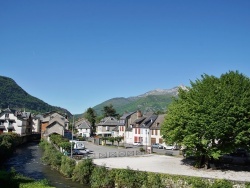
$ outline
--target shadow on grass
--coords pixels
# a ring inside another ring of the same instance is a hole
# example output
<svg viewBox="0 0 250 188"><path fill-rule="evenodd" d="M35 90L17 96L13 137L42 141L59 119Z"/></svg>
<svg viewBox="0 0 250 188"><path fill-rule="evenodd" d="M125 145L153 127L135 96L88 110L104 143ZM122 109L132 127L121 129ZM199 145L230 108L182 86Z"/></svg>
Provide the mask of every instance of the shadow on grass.
<svg viewBox="0 0 250 188"><path fill-rule="evenodd" d="M211 166L207 169L212 170L230 171L240 172L241 171L250 172L250 164L246 163L239 163L241 164L233 163L226 163L222 161L218 160L217 161L209 162L209 166ZM189 158L184 158L181 160L182 164L183 165L184 165L196 168L195 167L196 160L195 157L187 157ZM203 169L205 169L204 167Z"/></svg>

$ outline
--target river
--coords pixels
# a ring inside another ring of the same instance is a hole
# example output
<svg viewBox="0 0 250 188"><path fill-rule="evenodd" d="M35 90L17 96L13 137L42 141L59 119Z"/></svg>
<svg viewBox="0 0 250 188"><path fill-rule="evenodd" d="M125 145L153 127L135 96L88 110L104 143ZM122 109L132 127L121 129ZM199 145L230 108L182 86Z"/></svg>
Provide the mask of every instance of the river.
<svg viewBox="0 0 250 188"><path fill-rule="evenodd" d="M37 180L46 179L49 181L50 185L55 187L58 188L88 188L90 187L86 185L82 185L79 183L73 182L69 179L67 179L61 175L58 171L54 170L51 169L50 166L44 165L41 160L42 155L42 151L43 152L39 146L38 142L29 142L18 147L11 158L7 161L6 165L7 169L14 167L16 171L26 176Z"/></svg>

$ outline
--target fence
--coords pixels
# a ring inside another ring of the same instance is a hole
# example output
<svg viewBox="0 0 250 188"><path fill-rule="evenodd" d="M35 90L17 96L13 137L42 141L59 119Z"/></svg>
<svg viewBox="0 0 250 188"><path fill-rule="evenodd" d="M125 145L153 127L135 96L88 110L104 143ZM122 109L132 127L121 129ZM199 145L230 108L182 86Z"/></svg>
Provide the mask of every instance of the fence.
<svg viewBox="0 0 250 188"><path fill-rule="evenodd" d="M90 158L94 159L107 158L126 157L135 156L143 155L147 153L139 151L135 150L137 151L121 151L113 152L97 153L91 153L79 156L78 154L78 156L74 156L74 158L80 160L78 159Z"/></svg>

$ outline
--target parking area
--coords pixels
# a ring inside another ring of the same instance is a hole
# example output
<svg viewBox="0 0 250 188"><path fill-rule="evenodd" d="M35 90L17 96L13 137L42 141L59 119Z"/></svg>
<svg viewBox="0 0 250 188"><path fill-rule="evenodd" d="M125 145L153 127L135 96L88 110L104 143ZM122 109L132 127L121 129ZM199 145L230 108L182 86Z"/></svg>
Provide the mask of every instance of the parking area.
<svg viewBox="0 0 250 188"><path fill-rule="evenodd" d="M84 143L86 148L89 150L92 155L95 155L95 157L100 154L109 153L115 153L116 151L117 155L119 153L122 155L126 154L124 153L131 155L138 155L145 154L145 152L141 153L139 148L143 148L146 152L146 148L150 148L150 146L134 146L131 144L125 144L124 147L122 143L121 145L122 145L121 147L108 145L104 146L100 145L97 145L92 142L85 141ZM175 156L180 155L180 151L178 150L170 150L154 148L151 148L151 151L148 153L152 153L164 155L173 155Z"/></svg>

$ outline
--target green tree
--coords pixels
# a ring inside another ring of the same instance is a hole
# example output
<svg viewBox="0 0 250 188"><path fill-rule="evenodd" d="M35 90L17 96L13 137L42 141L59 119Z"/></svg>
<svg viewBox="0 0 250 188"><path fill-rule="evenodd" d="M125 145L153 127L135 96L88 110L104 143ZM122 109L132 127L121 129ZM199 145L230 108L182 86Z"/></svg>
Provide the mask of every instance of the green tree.
<svg viewBox="0 0 250 188"><path fill-rule="evenodd" d="M103 112L103 116L105 117L109 117L109 116L113 117L117 117L120 115L118 114L117 114L115 109L114 109L112 104L108 105L110 106L104 106L102 112Z"/></svg>
<svg viewBox="0 0 250 188"><path fill-rule="evenodd" d="M108 137L108 142L109 140L112 144L113 145L115 141L115 138L113 137Z"/></svg>
<svg viewBox="0 0 250 188"><path fill-rule="evenodd" d="M115 142L116 140L118 146L119 148L119 143L125 138L121 136L117 136L119 137L115 137Z"/></svg>
<svg viewBox="0 0 250 188"><path fill-rule="evenodd" d="M96 118L96 114L93 108L88 108L85 114L84 115L85 118L90 122L92 131L92 134L96 132L95 128Z"/></svg>
<svg viewBox="0 0 250 188"><path fill-rule="evenodd" d="M187 90L179 89L179 98L174 100L174 102L169 106L166 118L161 128L161 132L166 143L179 143L186 146L187 155L194 154L197 158L197 167L203 167L211 159L217 159L222 155L233 151L239 147L250 148L250 123L249 119L250 115L250 79L237 71L230 71L229 73L223 74L218 78L214 76L210 76L205 74L201 76L201 79L197 79L195 82L191 82L191 87Z"/></svg>

